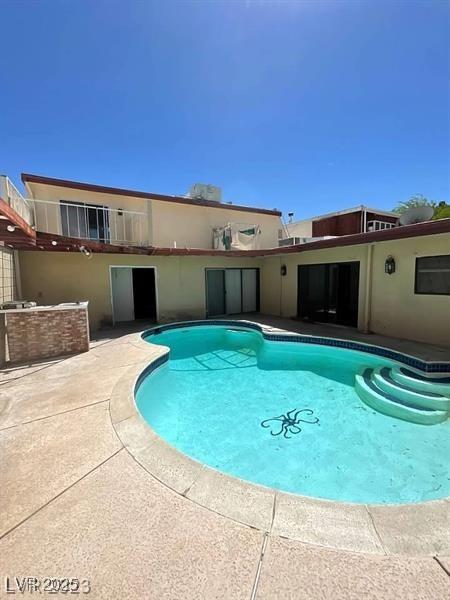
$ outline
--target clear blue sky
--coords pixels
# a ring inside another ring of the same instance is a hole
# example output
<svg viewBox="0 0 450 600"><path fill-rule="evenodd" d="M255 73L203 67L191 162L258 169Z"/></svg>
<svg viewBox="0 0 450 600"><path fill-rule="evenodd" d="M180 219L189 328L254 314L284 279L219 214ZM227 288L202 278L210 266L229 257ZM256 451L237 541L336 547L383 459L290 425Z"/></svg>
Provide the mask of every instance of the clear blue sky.
<svg viewBox="0 0 450 600"><path fill-rule="evenodd" d="M443 1L335 1L331 2L187 1L40 1L1 0L0 172L10 175L17 184L22 171L57 177L170 194L185 193L193 181L221 185L225 200L295 212L296 219L362 203L387 209L417 192L436 200L449 199L449 5Z"/></svg>

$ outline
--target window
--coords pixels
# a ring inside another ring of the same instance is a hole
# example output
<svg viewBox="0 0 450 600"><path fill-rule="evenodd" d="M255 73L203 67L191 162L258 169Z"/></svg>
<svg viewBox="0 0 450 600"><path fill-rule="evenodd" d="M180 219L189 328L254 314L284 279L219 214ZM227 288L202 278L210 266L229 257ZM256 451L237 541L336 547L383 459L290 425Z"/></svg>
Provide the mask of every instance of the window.
<svg viewBox="0 0 450 600"><path fill-rule="evenodd" d="M64 236L96 240L105 243L109 243L109 217L107 208L99 205L87 205L83 203L65 201L61 200L60 205L62 232Z"/></svg>
<svg viewBox="0 0 450 600"><path fill-rule="evenodd" d="M387 222L377 220L367 221L367 231L376 231L385 229L389 229L395 227L395 223Z"/></svg>
<svg viewBox="0 0 450 600"><path fill-rule="evenodd" d="M422 294L450 295L450 255L439 255L441 256L422 257L416 259L415 294Z"/></svg>

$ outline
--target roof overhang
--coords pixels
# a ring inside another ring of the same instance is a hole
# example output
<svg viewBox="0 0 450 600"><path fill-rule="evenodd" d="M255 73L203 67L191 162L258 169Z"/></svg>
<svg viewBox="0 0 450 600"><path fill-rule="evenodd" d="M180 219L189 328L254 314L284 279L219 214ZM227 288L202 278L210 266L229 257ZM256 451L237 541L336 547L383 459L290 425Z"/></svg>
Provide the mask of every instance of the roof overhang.
<svg viewBox="0 0 450 600"><path fill-rule="evenodd" d="M263 214L280 217L282 213L280 211L211 201L192 198L181 196L174 196L105 186L47 177L24 173L22 173L21 178L27 190L31 191L31 185L36 184L47 185L80 190L101 193L168 202L176 204L184 204L194 206L202 206L210 208L218 208L228 210Z"/></svg>
<svg viewBox="0 0 450 600"><path fill-rule="evenodd" d="M334 237L331 239L321 240L290 246L262 251L266 254L278 255L296 253L327 248L376 243L387 241L441 234L444 233L450 233L450 218L425 222L358 234L354 234Z"/></svg>
<svg viewBox="0 0 450 600"><path fill-rule="evenodd" d="M261 256L261 251L256 250L242 251L237 250L233 251L193 248L170 248L115 245L99 242L92 240L86 240L51 234L49 233L38 232L35 245L30 247L19 242L14 245L15 249L22 250L48 251L57 252L81 252L86 249L93 253L112 254L127 254L151 256L220 256L228 257Z"/></svg>
<svg viewBox="0 0 450 600"><path fill-rule="evenodd" d="M0 198L0 241L5 243L5 245L12 247L20 246L30 248L34 247L36 238L36 233L33 229L10 205Z"/></svg>
<svg viewBox="0 0 450 600"><path fill-rule="evenodd" d="M174 248L122 246L107 244L90 240L85 240L38 232L34 244L25 243L21 240L10 241L14 248L21 250L52 251L59 252L81 252L83 247L94 253L121 254L135 254L151 256L196 256L237 257L258 257L299 253L323 249L365 244L372 244L395 240L450 233L450 218L432 221L359 234L335 237L330 239L284 247L258 250L222 250L191 248Z"/></svg>

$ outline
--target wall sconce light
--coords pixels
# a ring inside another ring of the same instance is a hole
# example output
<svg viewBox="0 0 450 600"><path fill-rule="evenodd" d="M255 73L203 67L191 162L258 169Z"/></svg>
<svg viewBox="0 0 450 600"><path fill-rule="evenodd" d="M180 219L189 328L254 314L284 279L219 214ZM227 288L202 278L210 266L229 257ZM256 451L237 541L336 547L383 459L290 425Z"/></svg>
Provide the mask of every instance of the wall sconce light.
<svg viewBox="0 0 450 600"><path fill-rule="evenodd" d="M15 231L16 227L12 225L8 225L7 227L7 231L12 233L13 232Z"/></svg>
<svg viewBox="0 0 450 600"><path fill-rule="evenodd" d="M79 247L79 250L82 254L88 258L91 258L92 256L92 251L88 248L85 246L83 245Z"/></svg>
<svg viewBox="0 0 450 600"><path fill-rule="evenodd" d="M284 263L282 266L281 264L280 272L281 276L286 276L287 274L287 267Z"/></svg>
<svg viewBox="0 0 450 600"><path fill-rule="evenodd" d="M393 256L389 256L386 258L385 265L385 273L386 273L390 275L394 273L395 273L396 267L395 260Z"/></svg>

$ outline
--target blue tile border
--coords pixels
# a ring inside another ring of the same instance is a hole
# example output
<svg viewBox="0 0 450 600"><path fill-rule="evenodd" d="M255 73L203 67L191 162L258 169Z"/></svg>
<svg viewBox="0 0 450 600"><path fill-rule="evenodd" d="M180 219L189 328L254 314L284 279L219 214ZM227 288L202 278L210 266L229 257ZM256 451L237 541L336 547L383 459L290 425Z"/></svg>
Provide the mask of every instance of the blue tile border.
<svg viewBox="0 0 450 600"><path fill-rule="evenodd" d="M169 360L169 352L167 352L155 359L142 370L139 375L136 381L134 388L134 393L136 393L138 389L147 375L154 371ZM143 337L147 332L144 332Z"/></svg>
<svg viewBox="0 0 450 600"><path fill-rule="evenodd" d="M211 320L188 321L164 324L145 331L142 335L142 339L146 340L154 335L173 329L200 326L224 326L255 330L262 334L263 338L272 341L321 345L349 349L380 356L399 362L427 373L450 373L450 362L428 362L384 347L367 344L360 342L294 333L283 334L266 331L264 327L256 323L236 320ZM150 365L150 370L145 369L144 373L150 372L168 360L168 353Z"/></svg>

